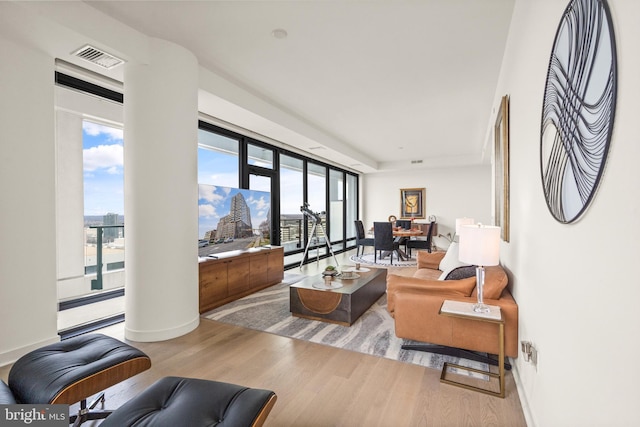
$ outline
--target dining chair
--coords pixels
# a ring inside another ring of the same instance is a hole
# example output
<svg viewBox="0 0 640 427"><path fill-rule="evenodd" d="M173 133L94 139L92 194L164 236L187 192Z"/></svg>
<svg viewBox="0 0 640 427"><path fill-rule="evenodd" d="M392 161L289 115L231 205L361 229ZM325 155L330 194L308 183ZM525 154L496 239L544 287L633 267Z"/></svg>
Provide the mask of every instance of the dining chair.
<svg viewBox="0 0 640 427"><path fill-rule="evenodd" d="M381 251L381 259L383 251L387 251L390 252L390 261L393 265L393 253L399 250L399 243L394 239L393 232L392 223L388 222L374 222L374 262L377 262L378 251Z"/></svg>
<svg viewBox="0 0 640 427"><path fill-rule="evenodd" d="M426 236L426 239L422 240L422 239L409 240L406 245L409 257L411 257L411 249L415 248L416 249L424 249L431 253L432 241L432 237L435 221L430 222Z"/></svg>
<svg viewBox="0 0 640 427"><path fill-rule="evenodd" d="M399 228L401 228L405 230L409 230L412 228L412 224L411 220L396 220L395 222L395 226ZM407 237L400 237L399 239L395 239L399 242L400 245L404 245L405 253L408 250L407 243L410 239Z"/></svg>
<svg viewBox="0 0 640 427"><path fill-rule="evenodd" d="M395 222L395 226L403 229L407 230L411 229L412 223L410 220L396 220Z"/></svg>
<svg viewBox="0 0 640 427"><path fill-rule="evenodd" d="M355 220L356 234L356 241L357 249L356 255L359 256L360 247L362 250L362 254L364 254L364 246L374 246L374 238L366 238L364 226L362 220Z"/></svg>

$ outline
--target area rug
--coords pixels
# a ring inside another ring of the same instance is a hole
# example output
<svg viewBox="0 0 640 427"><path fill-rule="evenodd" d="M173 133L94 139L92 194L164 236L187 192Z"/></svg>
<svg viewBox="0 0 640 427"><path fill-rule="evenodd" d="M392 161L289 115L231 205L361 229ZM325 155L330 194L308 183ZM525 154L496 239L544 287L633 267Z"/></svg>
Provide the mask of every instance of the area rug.
<svg viewBox="0 0 640 427"><path fill-rule="evenodd" d="M350 327L295 317L289 312L289 285L305 277L305 275L286 273L283 282L203 314L207 318L213 320L288 337L414 364L436 369L442 369L443 363L448 362L479 369L487 369L486 364L428 352L401 350L402 344L414 344L415 342L396 337L394 331L394 323L386 308L386 293ZM467 375L466 371L462 374Z"/></svg>
<svg viewBox="0 0 640 427"><path fill-rule="evenodd" d="M390 261L390 256L383 259L377 258L377 260L374 260L374 253L368 253L358 256L353 254L350 258L351 261L382 268L393 267L414 267L418 264L415 258L410 258L404 261L400 260L395 256L394 256L392 265Z"/></svg>

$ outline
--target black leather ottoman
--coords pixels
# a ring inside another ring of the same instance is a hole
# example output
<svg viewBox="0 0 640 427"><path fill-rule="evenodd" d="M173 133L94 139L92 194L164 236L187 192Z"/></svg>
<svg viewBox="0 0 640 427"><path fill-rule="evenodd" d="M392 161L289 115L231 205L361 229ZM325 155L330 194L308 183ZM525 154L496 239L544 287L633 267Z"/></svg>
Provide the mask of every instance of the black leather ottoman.
<svg viewBox="0 0 640 427"><path fill-rule="evenodd" d="M126 427L130 426L143 427L166 427L187 426L191 427L210 426L242 427L247 426L261 426L275 403L276 395L272 391L245 387L233 384L206 380L175 377L166 377L159 380L136 397L128 401L102 422L101 427Z"/></svg>
<svg viewBox="0 0 640 427"><path fill-rule="evenodd" d="M16 361L9 372L8 385L17 403L34 404L72 404L80 402L80 414L70 418L77 425L86 420L104 418L112 412L107 410L91 411L99 401L104 401L103 393L87 408L86 399L149 368L151 364L149 357L141 351L116 339L100 334L92 334L75 337L31 351Z"/></svg>

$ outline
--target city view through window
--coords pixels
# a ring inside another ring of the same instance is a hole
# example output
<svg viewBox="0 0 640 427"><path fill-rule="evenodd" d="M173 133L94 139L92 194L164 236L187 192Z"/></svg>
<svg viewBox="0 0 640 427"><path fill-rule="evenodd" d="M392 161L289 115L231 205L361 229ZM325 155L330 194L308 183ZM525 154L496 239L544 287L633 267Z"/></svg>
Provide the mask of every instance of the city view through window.
<svg viewBox="0 0 640 427"><path fill-rule="evenodd" d="M83 125L84 224L85 240L85 274L96 273L98 233L98 226L112 226L124 224L124 173L123 130L115 127L84 120ZM103 271L118 269L124 268L124 227L105 227L102 236L102 243Z"/></svg>
<svg viewBox="0 0 640 427"><path fill-rule="evenodd" d="M98 232L102 230L102 272L124 268L125 227L112 227L124 224L124 152L123 129L89 120L83 120L84 223L85 243L85 274L97 273ZM299 211L303 201L303 160L282 154L280 168L280 216L279 220L280 242L285 248L285 253L303 249L303 223L310 220ZM235 188L239 187L239 139L199 130L198 169L198 184ZM319 212L329 211L326 201L325 183L329 177L324 166L309 162L307 169L308 200L311 210ZM331 170L331 203L332 241L340 241L342 237L342 205L344 198L342 191L343 172ZM322 227L306 238L312 240L311 246L324 253L325 235L328 219L324 214L321 221ZM248 163L270 168L272 163L271 151L254 149ZM220 237L212 238L218 231L210 227L208 235L200 235L199 246L219 245ZM269 191L269 179L252 176L250 190ZM351 237L353 233L351 224L355 210L355 205L348 208L347 236ZM357 201L357 196L351 192L355 177L348 176L349 203ZM224 248L237 249L235 245L222 243ZM209 252L214 248L201 248L201 252ZM309 222L307 230L310 234L313 226ZM269 229L260 218L263 230ZM104 288L100 286L91 290Z"/></svg>

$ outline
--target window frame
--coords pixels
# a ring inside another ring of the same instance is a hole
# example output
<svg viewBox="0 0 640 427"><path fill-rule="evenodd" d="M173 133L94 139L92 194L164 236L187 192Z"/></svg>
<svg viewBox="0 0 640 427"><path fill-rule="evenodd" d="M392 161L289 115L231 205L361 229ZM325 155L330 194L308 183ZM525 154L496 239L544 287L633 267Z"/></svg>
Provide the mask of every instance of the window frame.
<svg viewBox="0 0 640 427"><path fill-rule="evenodd" d="M339 253L355 248L355 236L348 238L347 211L349 205L347 187L348 176L355 178L355 218L359 218L359 174L288 149L270 144L266 142L210 123L204 120L199 120L198 129L219 134L239 141L239 181L241 189L249 189L249 178L250 174L270 177L272 193L272 244L281 245L280 224L280 171L280 156L284 155L302 161L303 197L303 203L308 203L309 199L308 176L308 165L312 164L323 167L325 171L325 210L329 219L330 199L330 181L331 171L342 173L342 193L343 197L342 210L343 223L337 227L341 228L342 238L331 242L334 253ZM273 168L267 168L256 165L250 165L248 161L248 144L273 151ZM301 259L299 255L304 253L308 240L309 226L308 221L302 221L304 227L301 231L303 238L302 247L285 250L285 268L289 268L300 264ZM327 219L326 228L327 237L331 235L331 225ZM325 245L325 250L321 253L320 258L331 256ZM307 256L303 263L309 262L311 257ZM294 260L287 261L287 255Z"/></svg>

